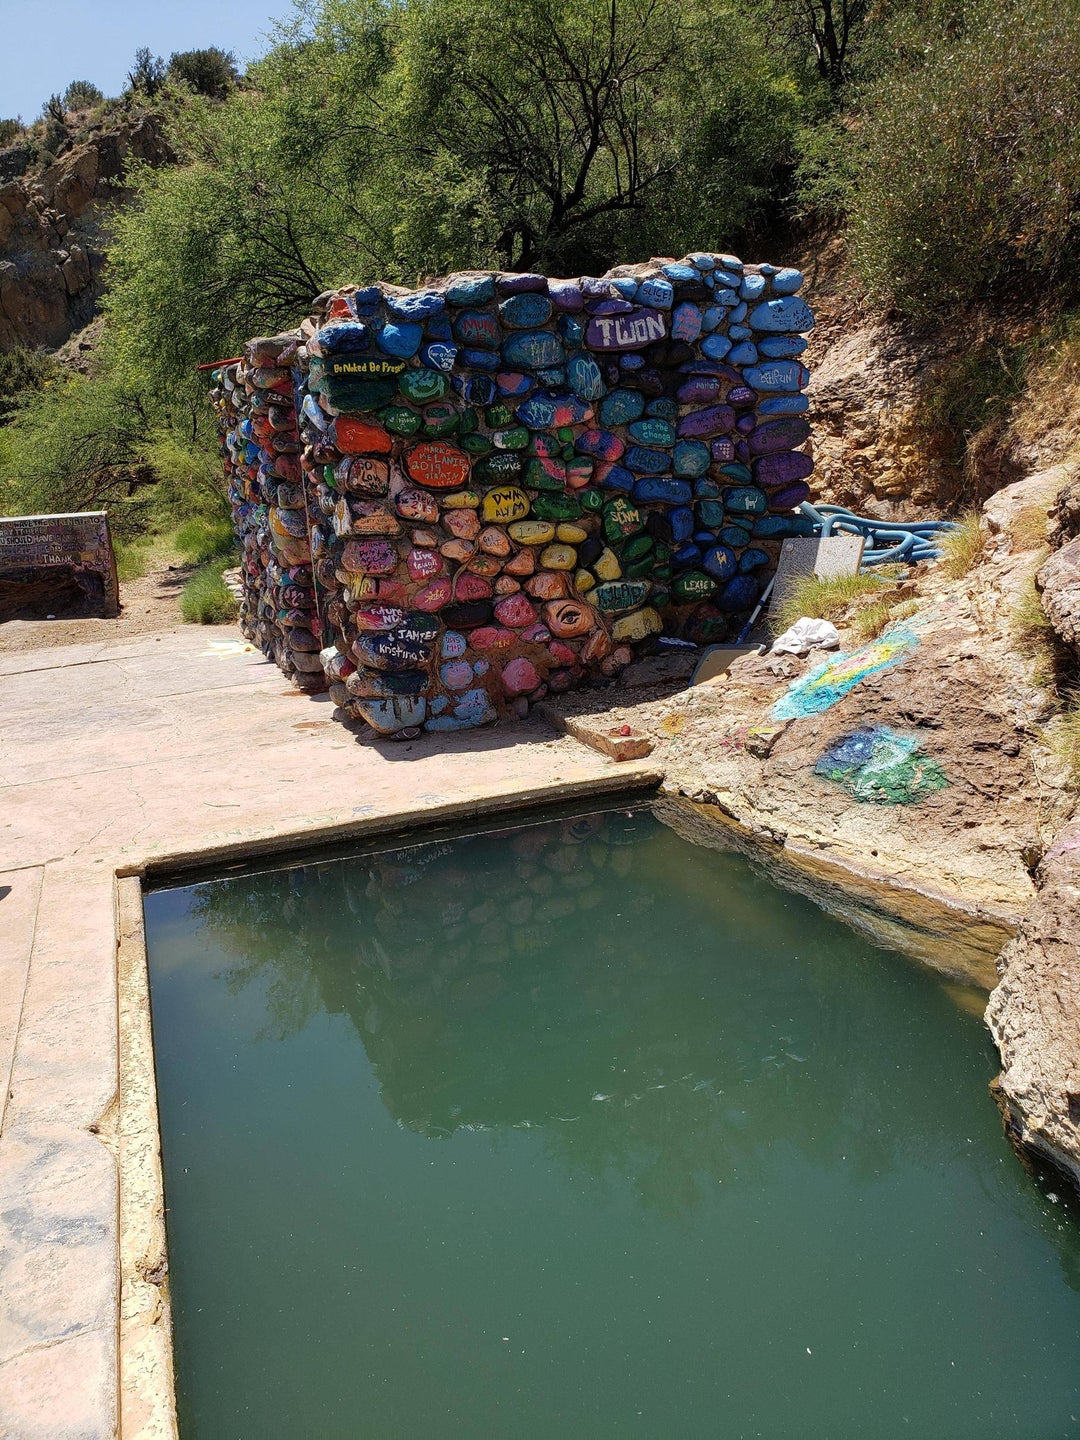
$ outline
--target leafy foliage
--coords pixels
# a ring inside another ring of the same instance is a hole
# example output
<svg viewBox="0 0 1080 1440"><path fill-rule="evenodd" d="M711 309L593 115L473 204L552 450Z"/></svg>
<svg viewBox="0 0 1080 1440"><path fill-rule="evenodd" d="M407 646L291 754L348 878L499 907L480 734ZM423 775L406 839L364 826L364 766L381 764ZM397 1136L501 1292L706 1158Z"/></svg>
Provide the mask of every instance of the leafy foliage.
<svg viewBox="0 0 1080 1440"><path fill-rule="evenodd" d="M132 91L152 100L163 88L166 76L166 65L162 58L153 56L149 47L139 47L136 52L132 68L128 75L128 81Z"/></svg>
<svg viewBox="0 0 1080 1440"><path fill-rule="evenodd" d="M63 106L66 111L77 111L90 108L101 103L104 98L103 92L89 80L76 80L69 83L63 95Z"/></svg>
<svg viewBox="0 0 1080 1440"><path fill-rule="evenodd" d="M197 93L216 99L223 99L235 85L238 79L235 56L215 46L183 52L174 52L168 62L167 79L185 84Z"/></svg>
<svg viewBox="0 0 1080 1440"><path fill-rule="evenodd" d="M0 147L10 145L19 135L23 127L19 119L15 118L0 119Z"/></svg>

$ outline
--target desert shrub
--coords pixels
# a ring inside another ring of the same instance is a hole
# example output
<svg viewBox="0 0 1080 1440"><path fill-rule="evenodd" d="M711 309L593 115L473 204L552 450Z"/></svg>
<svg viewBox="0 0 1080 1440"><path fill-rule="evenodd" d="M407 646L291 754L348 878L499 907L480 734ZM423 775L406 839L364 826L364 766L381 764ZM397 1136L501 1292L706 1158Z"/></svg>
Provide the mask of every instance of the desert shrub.
<svg viewBox="0 0 1080 1440"><path fill-rule="evenodd" d="M238 602L223 581L222 575L229 562L226 558L211 561L198 568L182 588L180 600L181 615L186 623L213 624L225 623L235 618L238 612Z"/></svg>
<svg viewBox="0 0 1080 1440"><path fill-rule="evenodd" d="M103 92L89 80L76 80L69 83L62 97L63 106L66 111L77 111L91 108L101 103L104 98Z"/></svg>
<svg viewBox="0 0 1080 1440"><path fill-rule="evenodd" d="M947 20L870 85L863 96L857 130L855 176L850 199L850 237L855 261L872 295L914 313L935 311L989 292L1012 278L1054 278L1067 275L1078 258L1077 196L1080 192L1080 8L1050 0L972 0L954 8Z"/></svg>
<svg viewBox="0 0 1080 1440"><path fill-rule="evenodd" d="M223 99L235 85L239 77L234 55L217 47L172 53L168 63L167 76L170 81L176 81L188 86L197 93L216 99Z"/></svg>
<svg viewBox="0 0 1080 1440"><path fill-rule="evenodd" d="M16 118L5 118L0 120L0 147L10 146L19 135L23 128L20 121Z"/></svg>
<svg viewBox="0 0 1080 1440"><path fill-rule="evenodd" d="M19 346L8 352L0 353L0 425L4 424L16 411L19 401L30 392L41 386L52 383L57 368L56 363L47 353Z"/></svg>

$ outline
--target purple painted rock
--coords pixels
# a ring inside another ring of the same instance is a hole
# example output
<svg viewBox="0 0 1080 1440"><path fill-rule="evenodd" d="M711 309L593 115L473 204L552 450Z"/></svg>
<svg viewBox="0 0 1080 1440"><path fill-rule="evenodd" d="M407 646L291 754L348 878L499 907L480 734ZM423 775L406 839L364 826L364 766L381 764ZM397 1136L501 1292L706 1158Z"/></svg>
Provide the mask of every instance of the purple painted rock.
<svg viewBox="0 0 1080 1440"><path fill-rule="evenodd" d="M537 689L541 683L541 677L534 664L523 656L512 660L503 668L501 677L504 688L509 696L528 694Z"/></svg>
<svg viewBox="0 0 1080 1440"><path fill-rule="evenodd" d="M590 320L586 329L585 342L588 349L603 351L618 351L639 350L654 342L665 338L667 334L667 320L662 312L645 307L633 307L626 313L607 316L595 316Z"/></svg>
<svg viewBox="0 0 1080 1440"><path fill-rule="evenodd" d="M751 412L746 412L740 415L735 427L738 434L745 437L750 435L756 427L757 423L755 415Z"/></svg>
<svg viewBox="0 0 1080 1440"><path fill-rule="evenodd" d="M726 395L726 402L737 409L745 409L753 406L756 402L756 392L740 380L738 384L733 385Z"/></svg>
<svg viewBox="0 0 1080 1440"><path fill-rule="evenodd" d="M510 296L525 293L545 293L548 288L548 281L545 276L534 273L507 273L499 276L496 282L497 292L503 296Z"/></svg>
<svg viewBox="0 0 1080 1440"><path fill-rule="evenodd" d="M801 452L793 451L782 451L775 454L768 454L755 461L753 465L754 480L757 484L769 489L803 480L813 472L814 463L811 457Z"/></svg>
<svg viewBox="0 0 1080 1440"><path fill-rule="evenodd" d="M548 284L548 292L557 310L566 313L577 313L583 310L584 304L584 299L580 285L570 280L551 280Z"/></svg>
<svg viewBox="0 0 1080 1440"><path fill-rule="evenodd" d="M680 437L706 438L722 434L732 429L736 422L735 411L729 405L721 404L690 412L679 421L677 431Z"/></svg>
<svg viewBox="0 0 1080 1440"><path fill-rule="evenodd" d="M512 629L523 629L534 623L537 618L537 611L525 595L518 593L509 596L497 603L494 608L495 619L502 625Z"/></svg>
<svg viewBox="0 0 1080 1440"><path fill-rule="evenodd" d="M793 450L810 437L810 425L803 417L793 416L786 418L767 422L754 429L749 436L749 443L752 454L760 456L769 455L782 451Z"/></svg>
<svg viewBox="0 0 1080 1440"><path fill-rule="evenodd" d="M678 387L675 398L681 404L706 403L716 399L719 393L719 379L713 376L699 375L692 375Z"/></svg>
<svg viewBox="0 0 1080 1440"><path fill-rule="evenodd" d="M722 465L732 462L735 456L735 448L734 443L730 437L725 436L712 440L710 448L712 461L716 464Z"/></svg>
<svg viewBox="0 0 1080 1440"><path fill-rule="evenodd" d="M698 306L690 302L684 302L675 307L672 316L671 334L673 339L685 342L694 342L702 332L702 316Z"/></svg>
<svg viewBox="0 0 1080 1440"><path fill-rule="evenodd" d="M396 548L385 540L371 540L362 542L350 542L344 547L342 559L346 569L369 575L379 576L392 574L399 564L399 557Z"/></svg>
<svg viewBox="0 0 1080 1440"><path fill-rule="evenodd" d="M785 486L769 495L769 510L775 513L794 509L810 498L810 488L804 481Z"/></svg>

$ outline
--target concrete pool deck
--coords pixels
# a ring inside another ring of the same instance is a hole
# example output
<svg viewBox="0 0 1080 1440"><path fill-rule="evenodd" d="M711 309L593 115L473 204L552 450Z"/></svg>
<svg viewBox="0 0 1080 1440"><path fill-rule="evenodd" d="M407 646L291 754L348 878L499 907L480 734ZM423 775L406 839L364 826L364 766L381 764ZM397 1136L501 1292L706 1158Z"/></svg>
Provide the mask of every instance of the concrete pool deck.
<svg viewBox="0 0 1080 1440"><path fill-rule="evenodd" d="M172 861L215 860L524 803L659 783L660 773L648 762L618 764L535 719L517 725L396 744L354 734L334 721L328 697L303 697L234 632L191 630L0 655L0 1067L5 1081L0 1112L0 1435L14 1440L93 1440L120 1435L120 1201L116 1152L119 1079L116 878ZM148 1419L123 1424L123 1437L164 1433Z"/></svg>

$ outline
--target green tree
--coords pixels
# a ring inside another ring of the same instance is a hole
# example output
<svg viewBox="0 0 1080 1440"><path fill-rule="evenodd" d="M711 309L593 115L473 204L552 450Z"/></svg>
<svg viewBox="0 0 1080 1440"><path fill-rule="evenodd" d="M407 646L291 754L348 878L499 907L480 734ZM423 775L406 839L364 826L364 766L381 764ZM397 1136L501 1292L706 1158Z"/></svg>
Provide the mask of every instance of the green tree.
<svg viewBox="0 0 1080 1440"><path fill-rule="evenodd" d="M136 52L132 68L128 75L128 80L131 90L151 100L162 90L166 76L165 62L159 57L154 57L149 47L139 47Z"/></svg>
<svg viewBox="0 0 1080 1440"><path fill-rule="evenodd" d="M63 96L63 106L66 111L77 111L93 107L101 103L104 98L103 93L98 87L88 80L75 80L68 84Z"/></svg>
<svg viewBox="0 0 1080 1440"><path fill-rule="evenodd" d="M210 47L183 52L174 52L169 59L167 74L169 79L188 85L197 93L216 99L223 99L235 85L239 77L234 55L217 47Z"/></svg>

